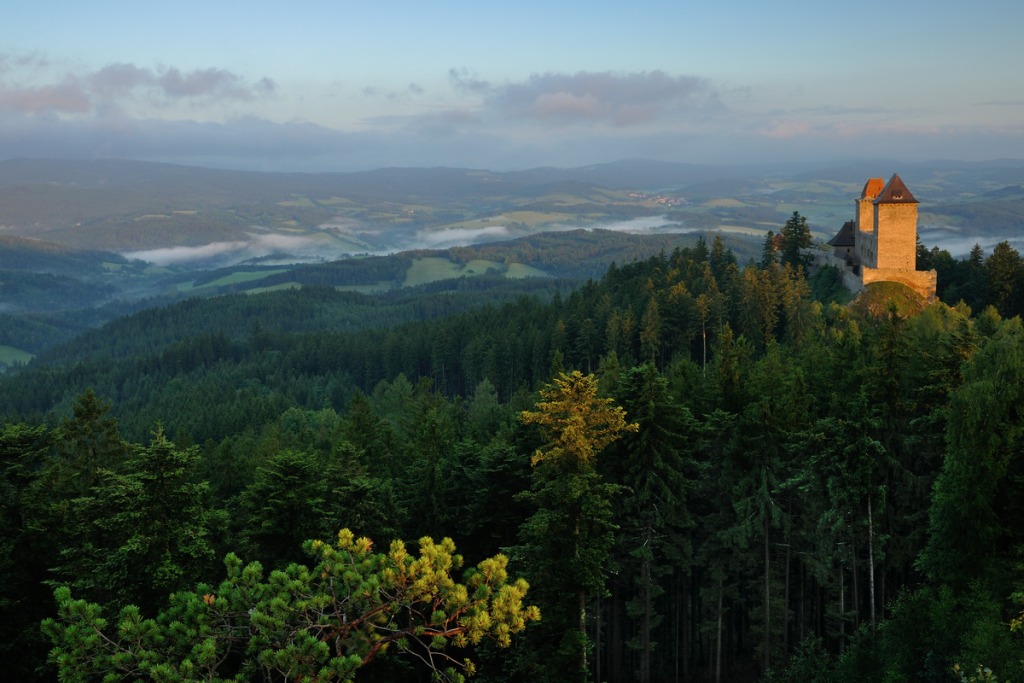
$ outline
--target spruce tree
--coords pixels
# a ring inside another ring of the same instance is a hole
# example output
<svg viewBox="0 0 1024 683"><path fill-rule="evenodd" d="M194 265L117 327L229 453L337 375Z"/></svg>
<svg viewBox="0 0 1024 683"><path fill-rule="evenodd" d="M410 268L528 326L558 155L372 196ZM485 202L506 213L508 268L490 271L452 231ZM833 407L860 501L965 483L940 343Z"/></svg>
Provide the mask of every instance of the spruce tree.
<svg viewBox="0 0 1024 683"><path fill-rule="evenodd" d="M812 242L811 233L805 217L794 211L781 230L781 264L790 264L795 268L808 265L810 258L800 251L811 246Z"/></svg>
<svg viewBox="0 0 1024 683"><path fill-rule="evenodd" d="M588 677L591 640L587 633L587 600L602 595L613 542L611 498L619 488L605 481L594 466L597 454L627 431L636 431L637 425L627 423L623 409L612 405L612 399L597 397L597 378L576 371L561 374L542 390L535 410L520 413L523 423L539 425L546 441L533 455L534 474L531 490L522 497L536 510L520 529L522 544L518 549L534 586L538 586L537 600L546 617L532 638L529 656L520 666L535 680L584 682Z"/></svg>

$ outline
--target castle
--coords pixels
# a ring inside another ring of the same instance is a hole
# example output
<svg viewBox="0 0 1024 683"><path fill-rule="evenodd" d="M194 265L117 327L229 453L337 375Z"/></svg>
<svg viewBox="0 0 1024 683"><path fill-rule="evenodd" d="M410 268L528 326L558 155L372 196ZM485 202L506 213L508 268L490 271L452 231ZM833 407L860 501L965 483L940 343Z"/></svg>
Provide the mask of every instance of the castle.
<svg viewBox="0 0 1024 683"><path fill-rule="evenodd" d="M856 202L855 220L845 223L828 243L834 250L825 258L826 264L838 267L843 274L845 287L856 293L872 282L889 281L902 283L928 299L934 298L936 291L936 271L917 271L916 263L918 202L895 173L886 184L882 178L869 178Z"/></svg>

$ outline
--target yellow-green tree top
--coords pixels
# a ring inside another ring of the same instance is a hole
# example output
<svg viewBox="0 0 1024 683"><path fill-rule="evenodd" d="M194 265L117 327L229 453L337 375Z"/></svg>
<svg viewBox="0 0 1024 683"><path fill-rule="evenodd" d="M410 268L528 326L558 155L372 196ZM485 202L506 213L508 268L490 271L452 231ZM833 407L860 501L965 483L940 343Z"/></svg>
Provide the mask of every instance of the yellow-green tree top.
<svg viewBox="0 0 1024 683"><path fill-rule="evenodd" d="M540 398L535 411L523 411L520 415L524 424L538 424L545 433L547 444L535 452L531 460L534 465L546 460L557 461L568 459L576 463L590 463L603 448L620 438L624 431L637 431L638 424L627 422L625 412L621 407L612 405L612 399L597 397L598 383L593 374L583 375L579 370L567 374L563 372L540 391Z"/></svg>
<svg viewBox="0 0 1024 683"><path fill-rule="evenodd" d="M224 683L251 680L353 683L357 670L389 651L407 653L430 668L433 680L460 683L475 671L475 663L463 657L467 649L488 639L503 648L531 622L540 620L539 608L524 603L528 582L508 577L506 556L496 555L467 570L461 584L451 574L463 564L451 539L420 538L418 553L409 552L402 541L392 541L388 553L374 552L371 540L344 529L339 532L337 545L313 539L304 546L315 562L312 566L293 564L266 577L258 561L245 565L232 553L225 558L227 577L218 588L201 583L195 592L175 592L157 618L144 618L139 608L129 604L114 621L107 620L100 605L73 598L69 587L57 587L58 617L43 621L43 633L55 644L48 657L62 683L157 681L165 683Z"/></svg>

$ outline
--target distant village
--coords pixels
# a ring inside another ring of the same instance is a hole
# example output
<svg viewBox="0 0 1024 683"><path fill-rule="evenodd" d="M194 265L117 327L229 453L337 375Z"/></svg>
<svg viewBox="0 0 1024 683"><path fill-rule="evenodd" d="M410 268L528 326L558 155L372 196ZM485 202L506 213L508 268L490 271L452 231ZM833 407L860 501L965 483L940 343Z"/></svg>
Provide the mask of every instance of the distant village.
<svg viewBox="0 0 1024 683"><path fill-rule="evenodd" d="M674 207L687 205L689 202L685 198L664 196L660 194L649 194L637 191L629 192L629 197L642 201L650 202L665 206L669 206Z"/></svg>

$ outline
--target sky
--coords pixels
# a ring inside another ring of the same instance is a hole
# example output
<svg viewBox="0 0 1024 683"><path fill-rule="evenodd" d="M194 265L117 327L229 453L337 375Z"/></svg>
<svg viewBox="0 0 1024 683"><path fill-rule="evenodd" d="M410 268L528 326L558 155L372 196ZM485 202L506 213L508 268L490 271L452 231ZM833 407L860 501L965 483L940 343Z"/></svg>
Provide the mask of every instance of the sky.
<svg viewBox="0 0 1024 683"><path fill-rule="evenodd" d="M150 2L37 0L6 3L0 28L0 157L139 159L225 168L272 171L346 171L398 166L482 168L501 171L545 166L574 167L628 158L711 164L828 162L885 158L901 161L1024 159L1024 4L1015 0L921 0L840 2L764 0L585 2L552 0L396 1L200 1Z"/></svg>

